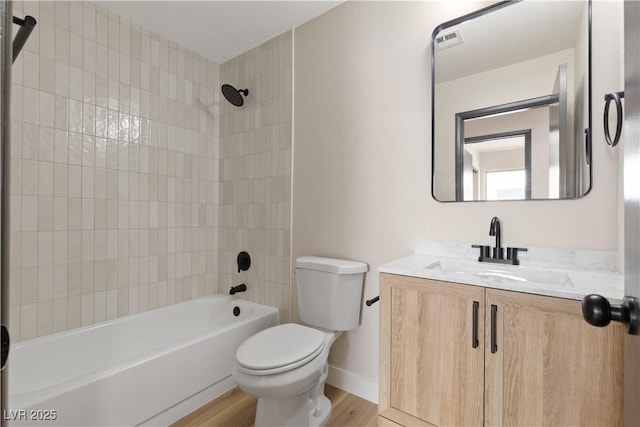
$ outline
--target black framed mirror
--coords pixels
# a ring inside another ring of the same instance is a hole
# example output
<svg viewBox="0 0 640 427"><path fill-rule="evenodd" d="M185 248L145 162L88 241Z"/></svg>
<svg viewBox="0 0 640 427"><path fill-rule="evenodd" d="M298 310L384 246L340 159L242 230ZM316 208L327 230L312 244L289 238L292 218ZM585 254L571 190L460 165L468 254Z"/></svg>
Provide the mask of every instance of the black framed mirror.
<svg viewBox="0 0 640 427"><path fill-rule="evenodd" d="M483 9L439 25L433 32L431 48L432 84L432 197L441 202L460 201L574 199L588 194L592 184L591 136L591 4L590 0L541 2L530 0L500 2Z"/></svg>

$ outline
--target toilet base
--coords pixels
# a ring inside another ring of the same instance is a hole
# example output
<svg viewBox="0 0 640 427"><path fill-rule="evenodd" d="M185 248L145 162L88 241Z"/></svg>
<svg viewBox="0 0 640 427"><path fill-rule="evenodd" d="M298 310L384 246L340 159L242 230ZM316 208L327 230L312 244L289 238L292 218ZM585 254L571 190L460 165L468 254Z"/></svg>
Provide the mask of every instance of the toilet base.
<svg viewBox="0 0 640 427"><path fill-rule="evenodd" d="M260 398L258 401L255 422L255 427L323 427L331 414L332 406L330 401L324 394L324 387L327 376L328 365L326 365L322 376L317 384L305 392L287 399L270 399Z"/></svg>
<svg viewBox="0 0 640 427"><path fill-rule="evenodd" d="M259 399L255 422L255 427L298 427L302 426L309 427L323 427L331 414L331 403L327 397L323 395L321 395L315 405L311 405L306 396L297 396L289 401L275 400Z"/></svg>

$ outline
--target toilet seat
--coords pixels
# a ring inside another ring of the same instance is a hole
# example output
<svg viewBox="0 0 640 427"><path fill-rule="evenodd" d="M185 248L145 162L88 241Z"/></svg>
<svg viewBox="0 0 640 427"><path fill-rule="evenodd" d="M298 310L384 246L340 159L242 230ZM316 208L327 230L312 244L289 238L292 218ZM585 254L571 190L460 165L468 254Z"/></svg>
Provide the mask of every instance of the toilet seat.
<svg viewBox="0 0 640 427"><path fill-rule="evenodd" d="M322 350L325 339L325 334L318 330L298 324L289 323L266 329L254 335L244 342L238 349L236 356L238 370L251 375L271 375L288 371L306 364L318 356Z"/></svg>

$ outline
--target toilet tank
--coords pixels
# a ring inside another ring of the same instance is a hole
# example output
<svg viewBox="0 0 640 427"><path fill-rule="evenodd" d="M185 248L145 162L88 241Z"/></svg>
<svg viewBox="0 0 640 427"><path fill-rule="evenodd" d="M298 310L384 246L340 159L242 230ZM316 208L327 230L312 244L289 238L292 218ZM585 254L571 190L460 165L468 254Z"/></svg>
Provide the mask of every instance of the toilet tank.
<svg viewBox="0 0 640 427"><path fill-rule="evenodd" d="M336 331L346 331L356 328L359 324L364 274L368 269L367 264L362 262L310 256L296 258L295 266L299 315L301 321L309 325Z"/></svg>

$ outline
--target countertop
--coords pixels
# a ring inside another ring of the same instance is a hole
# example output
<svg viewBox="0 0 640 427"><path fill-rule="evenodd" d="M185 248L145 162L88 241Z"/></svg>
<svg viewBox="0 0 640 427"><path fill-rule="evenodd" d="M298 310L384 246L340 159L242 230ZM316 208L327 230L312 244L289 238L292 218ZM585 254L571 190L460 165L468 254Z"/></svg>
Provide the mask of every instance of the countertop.
<svg viewBox="0 0 640 427"><path fill-rule="evenodd" d="M599 257L589 252L590 265L580 265L580 262L569 262L564 264L539 262L545 260L557 250L535 249L527 262L524 258L519 266L478 262L475 252L466 250L467 245L455 244L454 246L465 248L461 253L462 256L450 256L456 252L451 250L452 245L447 245L446 255L417 253L385 264L378 268L378 272L458 283L533 294L579 300L590 293L599 294L607 298L613 303L621 302L624 294L624 277L619 272L607 270L609 262L592 262ZM460 268L448 267L445 271L428 267L438 263ZM535 279L521 278L528 273ZM481 269L478 274L472 272L477 268Z"/></svg>

